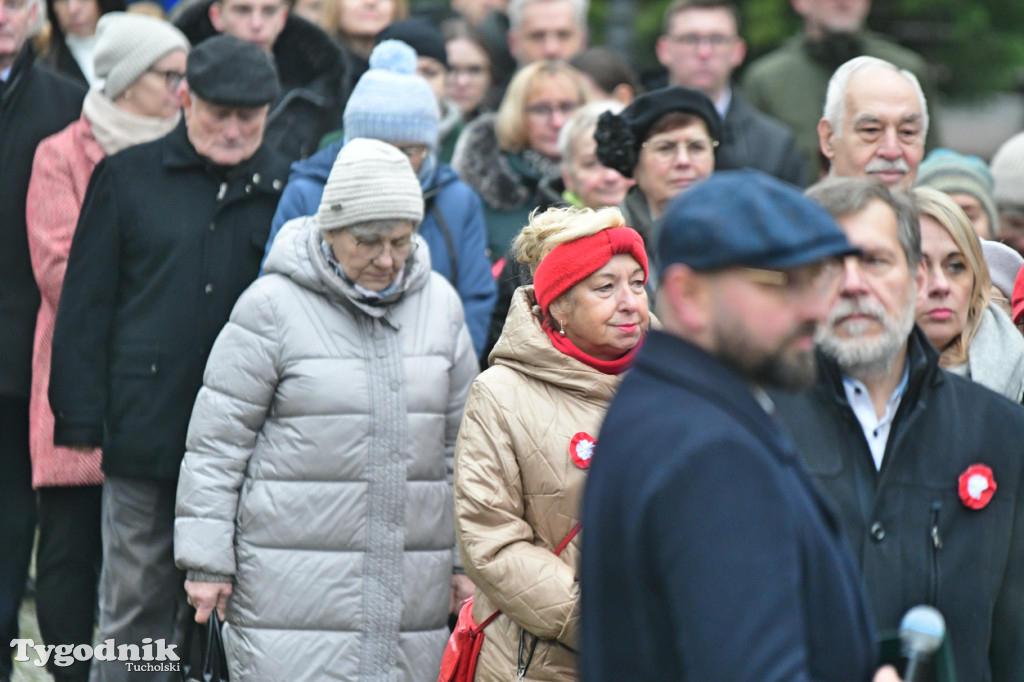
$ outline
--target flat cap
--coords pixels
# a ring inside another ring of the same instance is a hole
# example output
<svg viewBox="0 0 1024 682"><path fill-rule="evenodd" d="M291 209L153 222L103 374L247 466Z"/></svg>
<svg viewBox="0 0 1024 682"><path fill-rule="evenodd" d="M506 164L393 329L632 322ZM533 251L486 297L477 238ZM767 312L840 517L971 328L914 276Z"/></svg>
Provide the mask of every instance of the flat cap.
<svg viewBox="0 0 1024 682"><path fill-rule="evenodd" d="M254 108L269 104L277 98L279 89L276 71L268 56L257 46L229 35L222 34L207 39L192 49L187 61L186 75L189 90L205 101L224 106Z"/></svg>
<svg viewBox="0 0 1024 682"><path fill-rule="evenodd" d="M679 113L694 115L703 120L712 139L720 142L722 138L722 121L712 102L701 92L680 86L671 86L652 91L636 97L620 114L605 112L599 118L594 137L597 143L596 154L601 163L627 177L631 177L639 156L640 149L652 126L666 114Z"/></svg>
<svg viewBox="0 0 1024 682"><path fill-rule="evenodd" d="M803 196L799 189L761 172L749 169L716 172L708 179L675 198L667 208L658 230L657 257L661 271L673 263L682 263L697 271L711 271L736 266L771 268L792 268L829 258L857 253L835 221L825 209Z"/></svg>

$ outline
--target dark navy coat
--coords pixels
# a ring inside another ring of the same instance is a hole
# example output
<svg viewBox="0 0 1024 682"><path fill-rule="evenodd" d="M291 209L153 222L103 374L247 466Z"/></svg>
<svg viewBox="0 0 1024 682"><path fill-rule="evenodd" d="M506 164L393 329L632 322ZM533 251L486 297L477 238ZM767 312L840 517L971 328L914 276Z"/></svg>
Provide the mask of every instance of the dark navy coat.
<svg viewBox="0 0 1024 682"><path fill-rule="evenodd" d="M840 522L861 565L879 631L895 630L907 608L924 603L937 607L945 617L960 682L1024 680L1024 408L981 385L938 369L938 354L918 327L908 343L909 381L890 431L881 470L877 472L861 426L848 404L837 364L819 354L820 377L814 388L802 396L777 396L778 414L789 427L812 475L838 506ZM997 487L988 504L978 510L967 508L960 498L959 479L975 463L990 467Z"/></svg>
<svg viewBox="0 0 1024 682"><path fill-rule="evenodd" d="M249 160L226 171L212 168L192 147L183 121L171 134L152 142L130 147L101 161L91 177L71 249L54 331L49 398L55 417L55 444L103 446L103 470L109 475L176 480L185 448L186 431L210 349L240 294L257 276L272 217L284 184L287 162L264 145Z"/></svg>
<svg viewBox="0 0 1024 682"><path fill-rule="evenodd" d="M688 342L663 333L651 332L612 404L601 430L585 494L582 527L582 678L588 682L632 680L763 682L770 680L870 680L876 667L874 635L858 572L831 506L819 495L793 448L737 373Z"/></svg>

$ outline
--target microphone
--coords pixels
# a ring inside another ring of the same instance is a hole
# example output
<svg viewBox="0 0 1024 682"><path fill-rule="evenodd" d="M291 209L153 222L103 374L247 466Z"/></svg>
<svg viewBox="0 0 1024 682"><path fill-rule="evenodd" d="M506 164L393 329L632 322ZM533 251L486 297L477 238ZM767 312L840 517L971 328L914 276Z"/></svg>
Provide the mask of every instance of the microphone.
<svg viewBox="0 0 1024 682"><path fill-rule="evenodd" d="M946 625L942 615L936 608L926 605L918 605L907 611L900 623L899 630L902 654L906 662L902 677L905 682L925 682L931 658L941 645L945 637Z"/></svg>

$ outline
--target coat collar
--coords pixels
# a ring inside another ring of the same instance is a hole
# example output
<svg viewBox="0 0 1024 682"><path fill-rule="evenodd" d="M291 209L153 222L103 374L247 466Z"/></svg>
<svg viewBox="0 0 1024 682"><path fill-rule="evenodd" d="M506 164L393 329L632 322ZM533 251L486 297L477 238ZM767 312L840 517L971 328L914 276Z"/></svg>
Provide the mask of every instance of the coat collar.
<svg viewBox="0 0 1024 682"><path fill-rule="evenodd" d="M668 333L652 330L636 358L635 369L687 388L731 415L738 422L743 424L764 442L774 444L776 452L787 460L796 458L794 446L777 421L766 412L751 386L734 370L716 357L688 341Z"/></svg>
<svg viewBox="0 0 1024 682"><path fill-rule="evenodd" d="M928 382L941 383L944 379L938 365L939 353L931 344L922 330L915 324L907 343L908 385L903 402L916 401L922 387ZM817 354L819 370L818 386L845 404L845 395L842 382L842 373L836 361L818 348Z"/></svg>
<svg viewBox="0 0 1024 682"><path fill-rule="evenodd" d="M257 187L280 194L283 189L287 166L282 163L280 171L273 162L273 154L263 142L252 157L235 166L227 168L217 166L197 152L188 137L186 123L183 116L181 121L173 131L162 139L162 161L165 168L174 169L204 168L215 174L223 175L222 179L228 181L251 177L251 181ZM261 172L268 177L260 177Z"/></svg>
<svg viewBox="0 0 1024 682"><path fill-rule="evenodd" d="M35 61L35 52L32 46L31 40L26 40L24 47L12 65L10 73L7 80L0 89L0 108L6 108L14 98L27 77L30 70Z"/></svg>

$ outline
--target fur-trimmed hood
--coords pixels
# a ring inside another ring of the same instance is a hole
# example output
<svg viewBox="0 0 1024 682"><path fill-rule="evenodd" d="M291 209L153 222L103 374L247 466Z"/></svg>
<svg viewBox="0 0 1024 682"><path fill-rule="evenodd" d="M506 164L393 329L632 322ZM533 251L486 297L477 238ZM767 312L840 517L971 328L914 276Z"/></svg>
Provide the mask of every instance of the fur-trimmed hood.
<svg viewBox="0 0 1024 682"><path fill-rule="evenodd" d="M537 187L543 176L528 166L519 154L502 150L498 142L495 131L496 114L490 113L480 116L465 127L456 146L451 164L463 180L476 189L487 206L498 211L511 211L520 208L534 197Z"/></svg>

